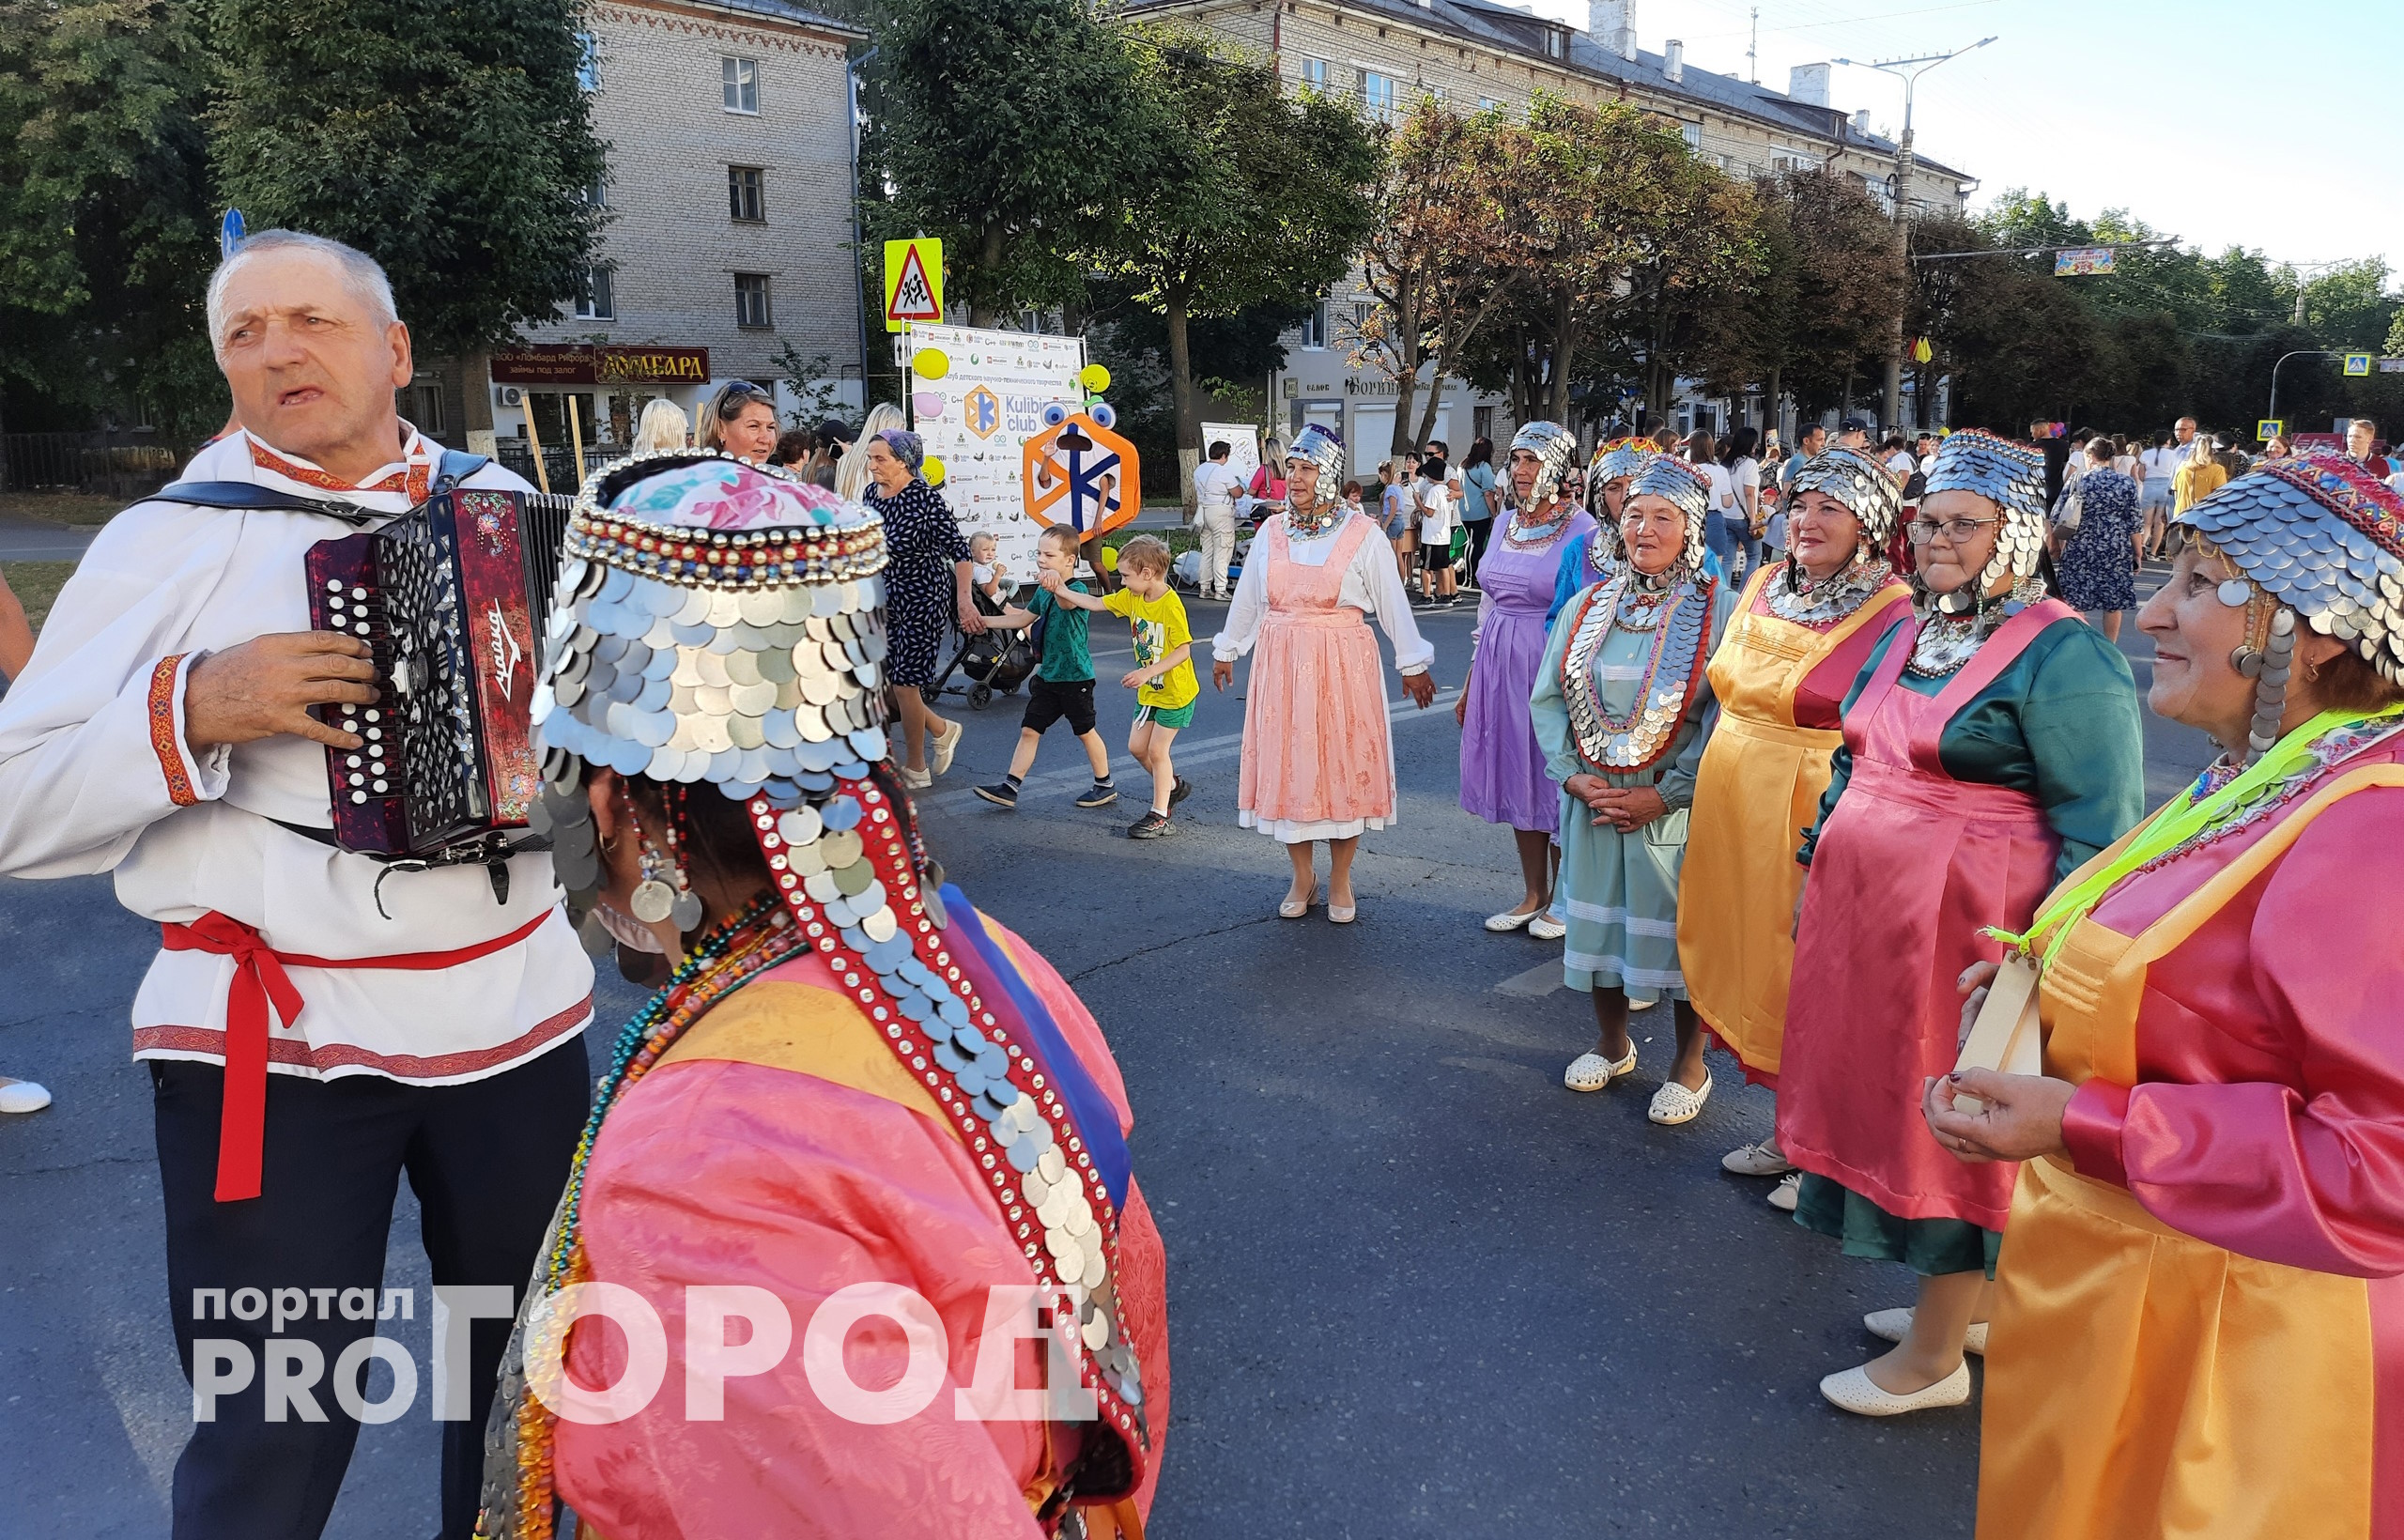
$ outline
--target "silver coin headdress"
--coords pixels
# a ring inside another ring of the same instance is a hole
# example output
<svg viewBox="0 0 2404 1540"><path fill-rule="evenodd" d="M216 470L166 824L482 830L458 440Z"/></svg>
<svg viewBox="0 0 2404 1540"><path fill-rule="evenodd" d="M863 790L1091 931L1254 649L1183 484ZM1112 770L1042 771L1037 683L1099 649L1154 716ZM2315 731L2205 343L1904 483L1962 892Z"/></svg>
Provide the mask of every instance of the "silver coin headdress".
<svg viewBox="0 0 2404 1540"><path fill-rule="evenodd" d="M1707 551L1705 528L1712 485L1695 467L1671 454L1655 454L1631 477L1622 516L1637 497L1648 495L1662 497L1678 508L1685 516L1685 541L1676 565L1660 579L1672 582L1691 578L1702 569ZM1624 534L1618 543L1624 549L1626 544Z"/></svg>
<svg viewBox="0 0 2404 1540"><path fill-rule="evenodd" d="M1540 506L1553 500L1573 463L1577 446L1576 436L1562 425L1547 421L1534 421L1521 425L1511 441L1510 453L1528 452L1536 457L1540 465L1528 498L1530 506Z"/></svg>
<svg viewBox="0 0 2404 1540"><path fill-rule="evenodd" d="M2230 662L2257 682L2257 701L2249 745L2258 754L2277 741L2299 622L2345 643L2393 685L2404 685L2404 500L2353 460L2307 456L2267 464L2230 482L2173 521L2193 531L2232 574L2219 588L2222 603L2249 609L2248 636Z"/></svg>
<svg viewBox="0 0 2404 1540"><path fill-rule="evenodd" d="M588 765L668 785L708 785L730 799L813 819L887 755L884 694L886 549L881 522L869 511L786 475L721 455L677 452L625 460L601 470L582 488L565 538L532 719L546 784L533 823L550 833L570 911L596 953L610 940L592 910L604 881L584 783ZM677 876L674 903L697 918L700 907Z"/></svg>
<svg viewBox="0 0 2404 1540"><path fill-rule="evenodd" d="M1982 608L1987 591L2007 573L2019 582L2037 575L2047 536L2044 458L2037 448L1978 429L1964 429L1946 436L1926 465L1924 497L1950 490L1968 490L1995 504L2003 517L1992 557L1961 600L1960 608ZM1915 591L1923 601L1929 596L1915 574Z"/></svg>
<svg viewBox="0 0 2404 1540"><path fill-rule="evenodd" d="M1882 552L1893 536L1903 507L1901 485L1894 475L1883 463L1866 452L1833 446L1808 459L1795 473L1789 491L1790 498L1814 490L1835 499L1852 512L1862 526L1862 544Z"/></svg>

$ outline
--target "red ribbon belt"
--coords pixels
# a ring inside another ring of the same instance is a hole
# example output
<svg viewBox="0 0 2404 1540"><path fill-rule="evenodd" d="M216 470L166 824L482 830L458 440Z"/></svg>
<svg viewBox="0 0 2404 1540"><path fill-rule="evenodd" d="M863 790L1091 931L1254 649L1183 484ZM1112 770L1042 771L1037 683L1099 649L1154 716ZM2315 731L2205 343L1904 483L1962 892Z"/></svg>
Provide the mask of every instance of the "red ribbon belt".
<svg viewBox="0 0 2404 1540"><path fill-rule="evenodd" d="M488 956L526 939L551 916L547 909L517 929L493 939L456 949L345 959L280 952L267 946L259 930L213 911L190 924L162 923L162 947L170 951L197 951L234 959L234 973L228 989L220 1147L215 1199L221 1203L260 1196L270 1035L269 1006L287 1028L295 1024L305 1004L285 969L289 966L323 969L435 971Z"/></svg>

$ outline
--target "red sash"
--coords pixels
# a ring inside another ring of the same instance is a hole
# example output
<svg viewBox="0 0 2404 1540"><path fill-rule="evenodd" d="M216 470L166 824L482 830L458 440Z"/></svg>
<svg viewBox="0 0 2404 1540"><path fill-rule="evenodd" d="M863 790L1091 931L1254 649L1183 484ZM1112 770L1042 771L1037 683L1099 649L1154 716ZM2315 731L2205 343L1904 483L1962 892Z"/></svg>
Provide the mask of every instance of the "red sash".
<svg viewBox="0 0 2404 1540"><path fill-rule="evenodd" d="M268 946L257 929L213 911L190 924L162 923L163 949L232 957L235 964L227 999L220 1155L214 1197L220 1202L254 1198L260 1194L270 1032L268 1015L270 1005L286 1027L293 1025L305 1006L285 967L432 971L480 959L525 940L551 916L547 909L512 932L457 949L340 960L278 951Z"/></svg>

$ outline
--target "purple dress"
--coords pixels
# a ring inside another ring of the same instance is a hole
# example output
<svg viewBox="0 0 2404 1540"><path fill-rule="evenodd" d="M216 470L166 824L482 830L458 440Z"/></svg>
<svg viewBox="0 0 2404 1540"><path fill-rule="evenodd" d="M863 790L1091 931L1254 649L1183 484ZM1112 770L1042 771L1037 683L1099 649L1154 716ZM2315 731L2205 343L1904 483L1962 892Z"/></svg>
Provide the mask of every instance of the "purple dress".
<svg viewBox="0 0 2404 1540"><path fill-rule="evenodd" d="M1515 549L1507 535L1509 515L1502 516L1477 572L1481 608L1459 757L1461 807L1485 821L1522 830L1558 832L1559 791L1547 775L1531 721L1530 701L1547 639L1547 621L1564 543L1596 528L1591 516L1580 510L1563 522L1557 534L1539 549Z"/></svg>

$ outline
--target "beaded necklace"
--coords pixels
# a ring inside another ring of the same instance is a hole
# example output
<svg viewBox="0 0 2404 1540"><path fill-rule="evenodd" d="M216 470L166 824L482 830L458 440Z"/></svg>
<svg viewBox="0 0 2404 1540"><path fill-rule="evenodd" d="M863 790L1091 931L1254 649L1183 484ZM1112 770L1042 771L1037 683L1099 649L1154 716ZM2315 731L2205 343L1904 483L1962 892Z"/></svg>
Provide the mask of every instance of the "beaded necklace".
<svg viewBox="0 0 2404 1540"><path fill-rule="evenodd" d="M1546 550L1559 539L1577 505L1564 499L1553 503L1549 519L1539 521L1529 518L1524 510L1514 509L1504 533L1504 544L1509 549L1531 552Z"/></svg>
<svg viewBox="0 0 2404 1540"><path fill-rule="evenodd" d="M1319 500L1307 512L1297 507L1289 499L1284 515L1288 533L1292 538L1310 539L1322 535L1336 525L1350 511L1342 501Z"/></svg>

